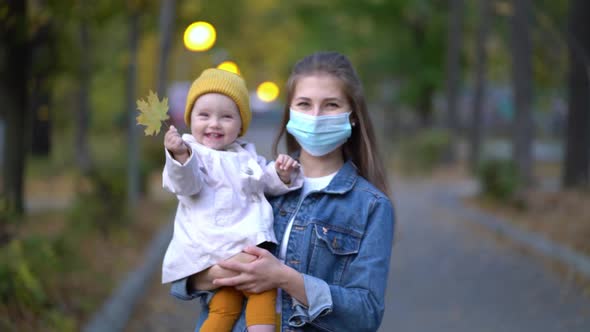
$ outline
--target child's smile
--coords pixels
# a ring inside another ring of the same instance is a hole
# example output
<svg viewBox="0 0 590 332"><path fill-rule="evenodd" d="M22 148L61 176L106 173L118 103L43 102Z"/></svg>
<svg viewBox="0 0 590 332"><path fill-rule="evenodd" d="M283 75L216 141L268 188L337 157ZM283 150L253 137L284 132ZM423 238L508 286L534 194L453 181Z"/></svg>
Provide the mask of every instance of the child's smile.
<svg viewBox="0 0 590 332"><path fill-rule="evenodd" d="M191 116L191 133L200 144L216 150L223 150L237 139L242 126L240 115L237 106L232 99L224 95L216 93L209 93L199 97L194 104Z"/></svg>

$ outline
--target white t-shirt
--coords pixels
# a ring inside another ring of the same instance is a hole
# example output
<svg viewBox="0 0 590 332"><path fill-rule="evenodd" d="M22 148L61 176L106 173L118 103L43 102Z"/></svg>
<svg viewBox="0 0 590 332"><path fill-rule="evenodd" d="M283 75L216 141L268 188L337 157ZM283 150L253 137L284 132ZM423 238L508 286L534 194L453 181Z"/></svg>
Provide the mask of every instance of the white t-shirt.
<svg viewBox="0 0 590 332"><path fill-rule="evenodd" d="M328 186L328 185L336 174L338 172L335 172L329 175L315 178L304 177L303 183L302 190L299 202L309 193L313 191L318 191ZM294 220L294 215L290 220L286 228L281 242L279 254L279 258L283 263L286 256L287 247L290 234Z"/></svg>

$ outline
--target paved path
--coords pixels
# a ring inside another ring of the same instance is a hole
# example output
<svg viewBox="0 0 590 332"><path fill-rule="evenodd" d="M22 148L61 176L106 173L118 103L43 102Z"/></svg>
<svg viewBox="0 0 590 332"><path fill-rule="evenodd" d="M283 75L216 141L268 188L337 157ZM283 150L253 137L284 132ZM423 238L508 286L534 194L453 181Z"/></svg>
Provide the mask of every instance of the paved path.
<svg viewBox="0 0 590 332"><path fill-rule="evenodd" d="M169 286L160 284L160 271L155 275L151 287L146 293L140 302L135 311L128 326L125 331L132 332L187 332L194 331L199 312L199 305L197 301L181 301L169 295Z"/></svg>
<svg viewBox="0 0 590 332"><path fill-rule="evenodd" d="M590 331L590 298L581 296L581 290L546 268L541 260L525 253L514 246L500 243L486 230L467 220L461 220L440 198L441 189L430 184L402 183L395 184L398 219L398 235L392 259L392 267L387 295L387 311L380 331L455 331L501 331L505 332L544 331Z"/></svg>

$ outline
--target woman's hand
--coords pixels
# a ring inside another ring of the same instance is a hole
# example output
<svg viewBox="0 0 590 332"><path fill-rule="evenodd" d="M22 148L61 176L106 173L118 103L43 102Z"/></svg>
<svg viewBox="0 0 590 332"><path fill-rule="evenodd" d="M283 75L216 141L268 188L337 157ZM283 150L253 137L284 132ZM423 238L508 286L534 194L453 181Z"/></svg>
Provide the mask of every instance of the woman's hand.
<svg viewBox="0 0 590 332"><path fill-rule="evenodd" d="M218 288L218 285L212 284L214 279L232 277L239 275L239 273L222 267L218 265L214 265L203 271L189 277L188 283L193 290L209 291ZM252 255L242 252L226 260L227 262L248 263L256 260L257 256Z"/></svg>
<svg viewBox="0 0 590 332"><path fill-rule="evenodd" d="M256 256L255 260L249 263L238 262L229 260L218 263L221 268L235 272L238 275L227 277L215 278L212 283L217 287L228 286L234 287L239 290L255 293L260 293L272 289L280 287L285 280L285 273L284 269L286 266L273 256L269 251L254 246L244 249L245 253Z"/></svg>

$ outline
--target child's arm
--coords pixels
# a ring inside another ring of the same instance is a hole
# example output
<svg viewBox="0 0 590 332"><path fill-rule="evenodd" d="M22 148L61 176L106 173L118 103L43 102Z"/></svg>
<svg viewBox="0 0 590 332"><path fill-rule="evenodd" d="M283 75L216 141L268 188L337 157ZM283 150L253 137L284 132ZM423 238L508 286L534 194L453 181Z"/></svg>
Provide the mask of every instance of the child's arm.
<svg viewBox="0 0 590 332"><path fill-rule="evenodd" d="M182 164L184 164L190 156L191 149L185 144L177 130L173 125L171 125L165 135L164 139L164 143L165 147L171 154L173 158Z"/></svg>
<svg viewBox="0 0 590 332"><path fill-rule="evenodd" d="M296 160L289 156L284 154L279 154L275 162L275 169L279 177L284 184L289 185L291 182L291 174L300 168L299 164Z"/></svg>
<svg viewBox="0 0 590 332"><path fill-rule="evenodd" d="M265 166L261 165L264 170L264 193L273 196L282 195L288 192L299 189L303 184L303 176L298 162L289 156L281 154L277 157L276 161L270 163Z"/></svg>
<svg viewBox="0 0 590 332"><path fill-rule="evenodd" d="M200 169L200 163L197 159L197 155L191 156L193 150L183 140L174 126L170 126L164 137L164 145L166 149L166 160L163 172L162 180L163 186L166 190L174 194L184 196L190 196L199 193L203 185L202 172Z"/></svg>

